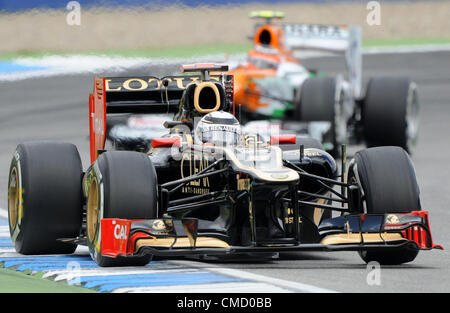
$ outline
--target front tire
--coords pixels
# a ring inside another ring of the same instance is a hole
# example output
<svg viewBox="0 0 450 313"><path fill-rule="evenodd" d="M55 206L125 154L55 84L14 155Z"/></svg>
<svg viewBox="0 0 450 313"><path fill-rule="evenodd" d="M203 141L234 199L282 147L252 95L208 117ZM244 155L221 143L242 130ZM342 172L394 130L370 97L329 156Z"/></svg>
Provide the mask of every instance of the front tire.
<svg viewBox="0 0 450 313"><path fill-rule="evenodd" d="M363 150L356 153L353 161L350 163L347 175L347 181L350 183L357 183L362 191L361 203L359 203L359 213L374 214L397 213L407 213L421 210L419 190L414 169L408 154L401 147L377 147ZM394 265L413 261L418 254L418 250L403 247L398 249L366 250L359 253L362 259L366 262L376 261L382 264Z"/></svg>
<svg viewBox="0 0 450 313"><path fill-rule="evenodd" d="M9 173L8 196L8 209L10 234L17 252L23 254L69 254L74 252L78 245L61 242L57 240L64 238L75 238L79 236L82 222L82 194L81 189L82 169L80 156L75 146L67 143L45 142L31 142L18 145L12 159Z"/></svg>
<svg viewBox="0 0 450 313"><path fill-rule="evenodd" d="M157 179L155 169L147 154L129 151L111 151L101 154L88 171L87 180L87 233L89 250L92 257L102 267L119 266L144 266L152 260L152 255L140 255L114 258L106 257L101 255L100 221L104 218L143 219L157 218Z"/></svg>

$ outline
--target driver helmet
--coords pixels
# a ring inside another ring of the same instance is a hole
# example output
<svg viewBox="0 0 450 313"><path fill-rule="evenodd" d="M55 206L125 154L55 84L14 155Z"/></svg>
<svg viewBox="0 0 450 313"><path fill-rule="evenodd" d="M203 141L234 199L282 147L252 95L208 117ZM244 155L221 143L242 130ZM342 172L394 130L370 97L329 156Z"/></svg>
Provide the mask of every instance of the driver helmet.
<svg viewBox="0 0 450 313"><path fill-rule="evenodd" d="M206 114L197 124L194 133L195 142L201 144L210 143L219 146L235 145L238 144L241 136L241 126L239 122L232 114L222 111L217 111Z"/></svg>

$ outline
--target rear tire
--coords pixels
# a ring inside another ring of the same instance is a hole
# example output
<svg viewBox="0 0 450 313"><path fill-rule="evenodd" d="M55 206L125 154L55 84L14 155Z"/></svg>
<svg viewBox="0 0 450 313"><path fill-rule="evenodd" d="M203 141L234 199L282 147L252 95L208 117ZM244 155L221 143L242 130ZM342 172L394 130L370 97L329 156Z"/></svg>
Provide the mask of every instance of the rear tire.
<svg viewBox="0 0 450 313"><path fill-rule="evenodd" d="M114 258L101 256L101 241L99 237L100 222L102 218L143 219L157 218L157 179L155 169L147 154L129 151L110 151L100 155L89 171L90 175L88 179L87 222L88 243L90 254L97 264L104 267L117 266L144 266L151 261L152 255L139 255L131 257L122 257Z"/></svg>
<svg viewBox="0 0 450 313"><path fill-rule="evenodd" d="M328 152L335 157L339 156L340 149L340 145L345 143L347 135L347 122L343 114L344 98L344 92L337 79L330 77L315 77L307 79L303 83L296 104L295 112L294 116L296 120L309 122L320 121L331 122L330 130L324 135L323 142L326 149L327 144L331 144L332 148Z"/></svg>
<svg viewBox="0 0 450 313"><path fill-rule="evenodd" d="M408 154L401 147L377 147L363 150L356 153L354 159L350 164L347 176L347 181L357 183L363 191L362 201L360 204L360 212L370 214L401 213L405 213L421 210L419 191L414 169ZM418 253L417 250L405 247L398 249L382 249L362 251L358 253L365 262L377 261L381 264L391 265L406 263L414 260Z"/></svg>
<svg viewBox="0 0 450 313"><path fill-rule="evenodd" d="M387 78L373 78L369 81L363 105L362 115L364 132L366 142L369 147L380 146L400 146L410 154L416 143L418 135L419 104L416 84L405 78Z"/></svg>
<svg viewBox="0 0 450 313"><path fill-rule="evenodd" d="M61 242L57 239L79 237L82 220L82 193L81 189L82 171L81 160L77 149L73 144L50 142L31 142L17 145L10 167L8 190L8 207L10 232L16 251L22 254L69 254L74 252L78 245Z"/></svg>

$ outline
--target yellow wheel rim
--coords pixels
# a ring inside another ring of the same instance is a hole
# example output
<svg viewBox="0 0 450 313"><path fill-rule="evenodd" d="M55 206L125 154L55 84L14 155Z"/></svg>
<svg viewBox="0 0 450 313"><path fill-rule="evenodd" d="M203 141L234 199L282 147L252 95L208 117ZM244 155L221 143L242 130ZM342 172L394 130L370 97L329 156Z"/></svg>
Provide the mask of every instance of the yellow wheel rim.
<svg viewBox="0 0 450 313"><path fill-rule="evenodd" d="M94 178L90 186L88 194L87 205L87 228L88 238L89 242L93 242L97 231L98 221L98 186L97 179Z"/></svg>
<svg viewBox="0 0 450 313"><path fill-rule="evenodd" d="M17 168L15 167L14 167L11 172L9 183L8 192L8 201L9 221L11 229L15 229L18 219L19 192L19 184Z"/></svg>

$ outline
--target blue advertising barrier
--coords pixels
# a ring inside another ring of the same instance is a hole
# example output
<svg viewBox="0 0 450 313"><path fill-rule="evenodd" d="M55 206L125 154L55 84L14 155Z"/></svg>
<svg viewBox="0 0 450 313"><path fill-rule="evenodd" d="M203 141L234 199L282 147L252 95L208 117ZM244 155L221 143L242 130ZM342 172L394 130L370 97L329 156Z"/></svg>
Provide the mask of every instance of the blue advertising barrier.
<svg viewBox="0 0 450 313"><path fill-rule="evenodd" d="M263 4L292 3L313 3L322 4L344 2L363 3L369 2L365 0L278 0L176 0L172 1L162 0L78 0L77 2L83 7L113 7L117 6L126 7L133 7L137 6L149 9L175 5L192 7L209 6L222 6L227 5L234 6L238 5L259 3ZM0 11L12 12L29 10L32 9L65 9L70 0L24 0L20 1L14 0L0 0ZM379 0L379 2L404 2L409 0Z"/></svg>

